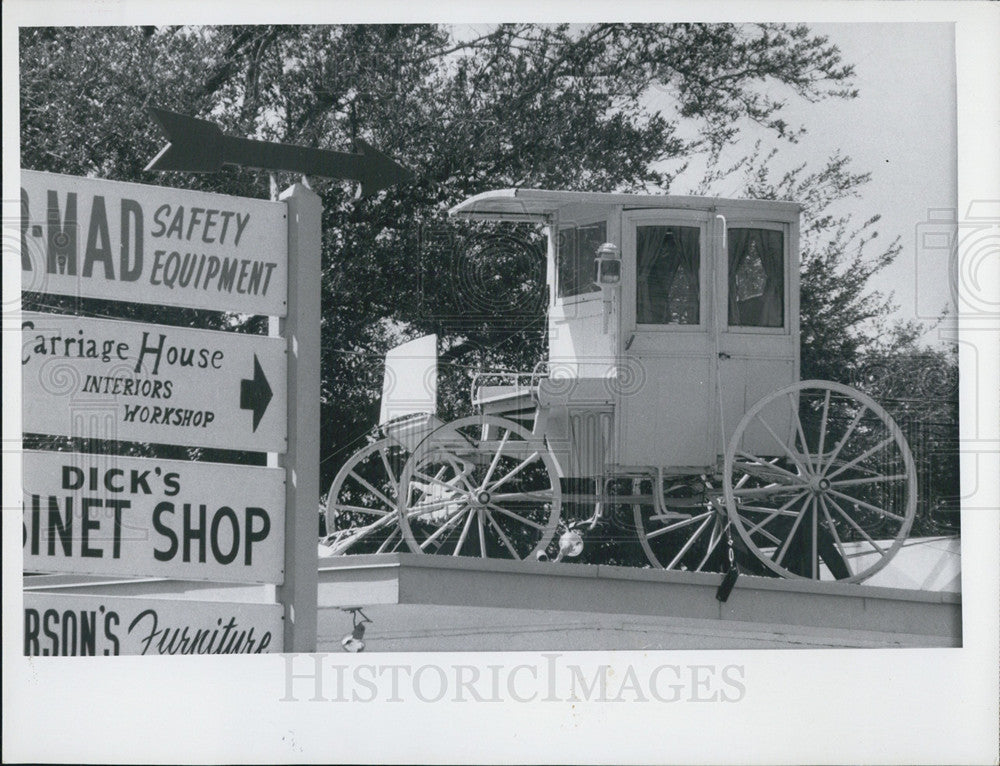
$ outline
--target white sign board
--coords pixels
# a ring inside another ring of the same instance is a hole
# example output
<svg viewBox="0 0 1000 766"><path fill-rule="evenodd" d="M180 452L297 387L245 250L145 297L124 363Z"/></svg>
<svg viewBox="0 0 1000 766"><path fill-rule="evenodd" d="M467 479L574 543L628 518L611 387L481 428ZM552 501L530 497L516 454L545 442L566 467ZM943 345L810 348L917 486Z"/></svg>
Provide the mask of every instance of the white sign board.
<svg viewBox="0 0 1000 766"><path fill-rule="evenodd" d="M24 571L129 576L152 576L186 580L274 583L283 582L285 473L282 469L62 452L30 451L24 452L23 507Z"/></svg>
<svg viewBox="0 0 1000 766"><path fill-rule="evenodd" d="M21 174L21 265L23 290L62 295L278 316L287 314L287 208L281 203L200 192L23 170Z"/></svg>
<svg viewBox="0 0 1000 766"><path fill-rule="evenodd" d="M26 592L24 596L24 654L28 656L76 656L279 653L282 649L282 609L281 605L201 602L161 599L72 595Z"/></svg>
<svg viewBox="0 0 1000 766"><path fill-rule="evenodd" d="M71 316L23 312L22 321L23 431L77 437L258 451L286 452L286 426L287 345L283 339L243 334Z"/></svg>

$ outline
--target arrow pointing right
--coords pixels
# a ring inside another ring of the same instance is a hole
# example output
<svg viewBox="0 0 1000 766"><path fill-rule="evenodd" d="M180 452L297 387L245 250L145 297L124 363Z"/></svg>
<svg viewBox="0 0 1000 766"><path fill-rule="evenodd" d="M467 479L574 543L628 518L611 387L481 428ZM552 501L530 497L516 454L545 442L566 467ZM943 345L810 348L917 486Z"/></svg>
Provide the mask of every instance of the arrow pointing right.
<svg viewBox="0 0 1000 766"><path fill-rule="evenodd" d="M385 187L410 181L414 177L412 172L362 140L355 139L356 153L343 152L246 139L224 135L217 124L151 106L150 111L169 142L144 169L161 171L218 172L224 164L272 170L283 170L318 176L341 178L361 181L363 195L367 196Z"/></svg>
<svg viewBox="0 0 1000 766"><path fill-rule="evenodd" d="M272 397L272 392L256 354L254 354L254 370L253 379L241 379L240 409L252 410L253 414L253 421L252 426L254 433Z"/></svg>

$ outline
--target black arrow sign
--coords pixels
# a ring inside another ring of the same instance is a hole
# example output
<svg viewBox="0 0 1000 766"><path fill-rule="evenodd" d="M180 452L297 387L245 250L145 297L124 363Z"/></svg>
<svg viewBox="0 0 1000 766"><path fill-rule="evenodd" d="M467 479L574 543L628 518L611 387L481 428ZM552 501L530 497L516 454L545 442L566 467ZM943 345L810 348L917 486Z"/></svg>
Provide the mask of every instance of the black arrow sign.
<svg viewBox="0 0 1000 766"><path fill-rule="evenodd" d="M218 172L224 164L269 170L281 170L319 176L341 178L360 181L364 197L383 188L408 181L413 177L412 172L362 140L355 139L356 154L226 136L215 123L151 106L150 111L169 142L144 169L148 170L196 172Z"/></svg>
<svg viewBox="0 0 1000 766"><path fill-rule="evenodd" d="M253 431L255 432L264 413L272 397L272 391L265 376L256 354L254 354L254 374L253 379L241 379L240 409L252 410L253 414Z"/></svg>

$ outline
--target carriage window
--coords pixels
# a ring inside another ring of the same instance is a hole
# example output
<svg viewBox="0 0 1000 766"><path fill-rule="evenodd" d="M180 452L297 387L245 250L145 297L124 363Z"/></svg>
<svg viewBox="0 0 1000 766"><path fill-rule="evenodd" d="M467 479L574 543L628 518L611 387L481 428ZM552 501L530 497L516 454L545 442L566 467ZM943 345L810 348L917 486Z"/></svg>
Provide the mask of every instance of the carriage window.
<svg viewBox="0 0 1000 766"><path fill-rule="evenodd" d="M594 282L594 264L597 248L607 240L607 223L602 221L597 223L560 229L558 241L558 297L571 297L601 290Z"/></svg>
<svg viewBox="0 0 1000 766"><path fill-rule="evenodd" d="M697 226L637 226L637 322L641 324L673 324L696 325L700 323L700 232Z"/></svg>
<svg viewBox="0 0 1000 766"><path fill-rule="evenodd" d="M732 228L728 230L728 263L729 277L728 326L753 327L783 327L784 283L784 252L782 231L768 229Z"/></svg>

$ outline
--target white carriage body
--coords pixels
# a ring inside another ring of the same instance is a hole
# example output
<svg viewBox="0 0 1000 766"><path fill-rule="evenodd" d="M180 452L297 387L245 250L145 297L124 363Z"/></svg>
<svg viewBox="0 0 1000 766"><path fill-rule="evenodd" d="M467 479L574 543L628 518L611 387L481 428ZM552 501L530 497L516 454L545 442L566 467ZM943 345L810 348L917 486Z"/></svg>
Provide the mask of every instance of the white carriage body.
<svg viewBox="0 0 1000 766"><path fill-rule="evenodd" d="M631 530L650 565L676 570L725 572L729 590L739 572L860 582L886 566L908 535L915 516L917 479L914 461L902 433L889 414L866 395L840 383L800 379L799 205L791 202L511 189L479 194L451 209L457 218L535 223L547 233L547 359L525 372L482 371L471 382L475 415L442 424L436 414L437 340L433 335L407 342L387 354L380 423L384 437L355 454L339 471L327 499L328 550L334 553L362 544L375 554L400 549L443 555L562 560L582 555L585 534L630 556L621 532ZM857 542L872 561L858 560Z"/></svg>
<svg viewBox="0 0 1000 766"><path fill-rule="evenodd" d="M547 230L548 338L548 374L537 379L538 422L535 429L552 443L568 476L589 477L643 471L702 473L715 471L730 436L744 414L758 399L799 379L799 205L794 202L510 189L479 194L451 209L453 215L471 220L535 221ZM620 285L605 292L593 282L595 250L604 241L616 245L622 257ZM509 412L519 389L510 386L482 389L479 399L484 411ZM760 454L773 454L776 444L767 433L747 442Z"/></svg>

